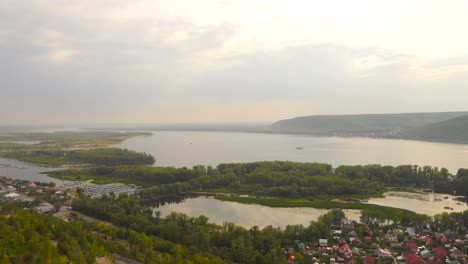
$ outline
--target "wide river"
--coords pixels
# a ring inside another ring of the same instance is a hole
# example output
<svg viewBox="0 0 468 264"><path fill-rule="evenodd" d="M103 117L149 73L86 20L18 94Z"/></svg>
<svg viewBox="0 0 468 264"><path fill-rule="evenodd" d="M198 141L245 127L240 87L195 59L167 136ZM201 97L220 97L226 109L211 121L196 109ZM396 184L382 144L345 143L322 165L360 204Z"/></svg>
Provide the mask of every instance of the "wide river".
<svg viewBox="0 0 468 264"><path fill-rule="evenodd" d="M452 144L405 140L387 139L355 138L321 137L294 135L226 132L203 132L155 131L152 136L135 137L116 146L120 147L150 153L155 157L157 166L191 167L195 165L206 165L215 166L221 163L284 160L303 162L319 162L328 163L334 166L364 164L401 165L405 164L420 165L427 165L447 168L451 173L456 173L459 168L468 168L468 144Z"/></svg>
<svg viewBox="0 0 468 264"><path fill-rule="evenodd" d="M360 164L402 165L400 164L428 165L448 168L453 174L460 168L468 168L468 145L403 140L383 139L320 137L291 135L224 132L200 132L156 131L150 136L143 136L132 138L121 143L117 147L150 153L157 159L156 166L191 167L195 165L206 165L215 166L221 163L247 162L273 160L285 160L303 162L319 162L328 163L334 166ZM328 210L311 208L273 208L257 205L250 205L219 201L212 198L200 197L187 199L180 204L167 204L156 209L164 215L174 212L181 212L193 216L204 215L210 218L210 221L218 223L231 222L247 227L255 225L262 227L269 225L280 227L290 224L307 224ZM369 203L402 208L431 215L443 212L460 211L468 209L467 205L454 201L452 196L424 194L420 195L392 193L383 198L370 199ZM51 169L6 159L0 159L0 175L29 180L61 182L39 173ZM360 212L354 209L345 212L349 218L358 220Z"/></svg>

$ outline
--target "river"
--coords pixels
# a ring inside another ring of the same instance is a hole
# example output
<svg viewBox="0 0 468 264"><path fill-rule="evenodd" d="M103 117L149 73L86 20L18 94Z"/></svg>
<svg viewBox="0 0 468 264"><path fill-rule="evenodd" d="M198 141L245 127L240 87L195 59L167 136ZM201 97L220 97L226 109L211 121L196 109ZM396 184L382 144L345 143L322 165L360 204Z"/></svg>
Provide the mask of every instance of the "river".
<svg viewBox="0 0 468 264"><path fill-rule="evenodd" d="M468 144L452 144L392 139L319 137L300 135L223 132L154 131L152 136L141 136L129 139L116 146L152 154L156 159L156 166L191 167L195 165L206 165L215 166L221 163L285 160L301 162L320 162L332 164L333 166L367 164L398 165L408 164L415 165L427 165L447 168L451 173L456 173L459 168L468 168Z"/></svg>
<svg viewBox="0 0 468 264"><path fill-rule="evenodd" d="M63 181L48 176L42 173L42 172L54 170L59 169L55 167L45 167L19 161L10 159L0 158L0 176L8 177L8 178L24 180L38 182L54 182L58 185L62 185Z"/></svg>

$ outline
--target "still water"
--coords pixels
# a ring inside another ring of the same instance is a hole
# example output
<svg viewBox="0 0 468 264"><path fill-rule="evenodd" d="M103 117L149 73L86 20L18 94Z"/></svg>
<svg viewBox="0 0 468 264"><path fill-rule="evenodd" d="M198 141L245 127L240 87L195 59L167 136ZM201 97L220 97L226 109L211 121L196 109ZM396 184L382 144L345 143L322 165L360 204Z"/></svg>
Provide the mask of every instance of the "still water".
<svg viewBox="0 0 468 264"><path fill-rule="evenodd" d="M277 227L283 228L288 225L301 224L305 226L309 225L310 221L317 220L319 216L324 214L329 211L325 209L305 208L275 208L259 205L243 204L235 202L220 201L210 197L199 197L195 198L189 198L180 203L165 204L153 210L161 212L161 216L165 217L172 212L177 212L196 217L203 215L209 218L209 221L218 224L222 224L225 222L230 222L248 228L255 226L264 227L270 225ZM343 210L347 218L358 221L361 215L359 210Z"/></svg>
<svg viewBox="0 0 468 264"><path fill-rule="evenodd" d="M468 209L468 205L465 203L459 202L455 200L455 196L435 193L418 193L396 192L388 192L384 194L385 198L373 198L369 199L368 203L405 209L418 213L433 216L433 215L445 212L461 212Z"/></svg>
<svg viewBox="0 0 468 264"><path fill-rule="evenodd" d="M280 160L285 160L301 162L320 162L332 164L333 166L367 164L398 165L406 164L419 165L427 165L448 168L452 173L456 173L459 168L468 168L468 144L452 144L390 139L353 138L319 137L295 135L225 132L202 132L156 131L150 136L141 136L130 139L116 146L152 154L156 159L156 166L191 167L195 165L206 165L215 166L221 163L227 163Z"/></svg>

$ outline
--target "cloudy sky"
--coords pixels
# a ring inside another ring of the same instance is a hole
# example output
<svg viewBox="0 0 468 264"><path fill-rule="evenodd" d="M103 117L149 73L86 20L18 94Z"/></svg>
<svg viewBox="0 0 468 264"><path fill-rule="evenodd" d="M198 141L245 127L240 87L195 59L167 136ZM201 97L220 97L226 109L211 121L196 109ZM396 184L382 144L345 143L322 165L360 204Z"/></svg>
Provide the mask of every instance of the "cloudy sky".
<svg viewBox="0 0 468 264"><path fill-rule="evenodd" d="M468 110L468 1L406 1L376 1L248 0L182 0L154 1L146 0L99 1L93 0L67 1L1 0L0 8L0 124L111 123L154 123L272 121L300 115L323 114L380 113Z"/></svg>

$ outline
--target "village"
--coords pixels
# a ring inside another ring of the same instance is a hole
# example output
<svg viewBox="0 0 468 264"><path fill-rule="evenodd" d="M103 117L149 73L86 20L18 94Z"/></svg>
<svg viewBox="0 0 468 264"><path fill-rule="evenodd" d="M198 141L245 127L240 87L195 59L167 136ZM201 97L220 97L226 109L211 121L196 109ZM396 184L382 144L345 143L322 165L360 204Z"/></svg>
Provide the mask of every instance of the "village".
<svg viewBox="0 0 468 264"><path fill-rule="evenodd" d="M284 251L288 256L288 263L311 263L315 264L326 263L335 264L342 263L346 264L355 263L373 264L377 263L410 264L434 264L438 263L457 264L468 263L468 235L464 226L459 228L463 231L446 229L442 231L435 231L428 228L419 230L414 227L391 224L380 224L373 228L350 220L344 219L340 225L334 226L335 230L331 231L330 237L320 239L311 243L304 242L297 240L297 244Z"/></svg>
<svg viewBox="0 0 468 264"><path fill-rule="evenodd" d="M428 227L419 229L415 227L398 225L392 223L369 225L365 225L352 220L343 219L340 224L334 226L328 237L324 237L315 241L307 241L296 240L296 244L284 250L289 263L308 263L319 264L323 263L340 264L362 263L367 264L383 263L404 264L433 264L437 263L458 264L468 263L468 235L464 226L458 226L457 229L432 230ZM16 180L0 177L0 199L21 204L25 208L29 208L45 214L52 214L67 222L73 207L73 199L81 192L92 198L98 198L104 195L132 194L139 189L137 186L120 184L107 184L99 185L90 183L76 182L57 187L52 183L44 183Z"/></svg>
<svg viewBox="0 0 468 264"><path fill-rule="evenodd" d="M82 191L86 195L92 198L98 198L104 195L114 195L118 196L124 193L131 194L140 188L133 185L117 184L116 183L99 185L90 183L80 182L67 183L57 188L54 183L44 183L10 179L5 177L0 177L0 200L7 201L16 202L25 206L25 208L31 208L43 213L54 213L61 216L61 218L66 219L67 211L71 211L73 198L77 197L78 192Z"/></svg>

